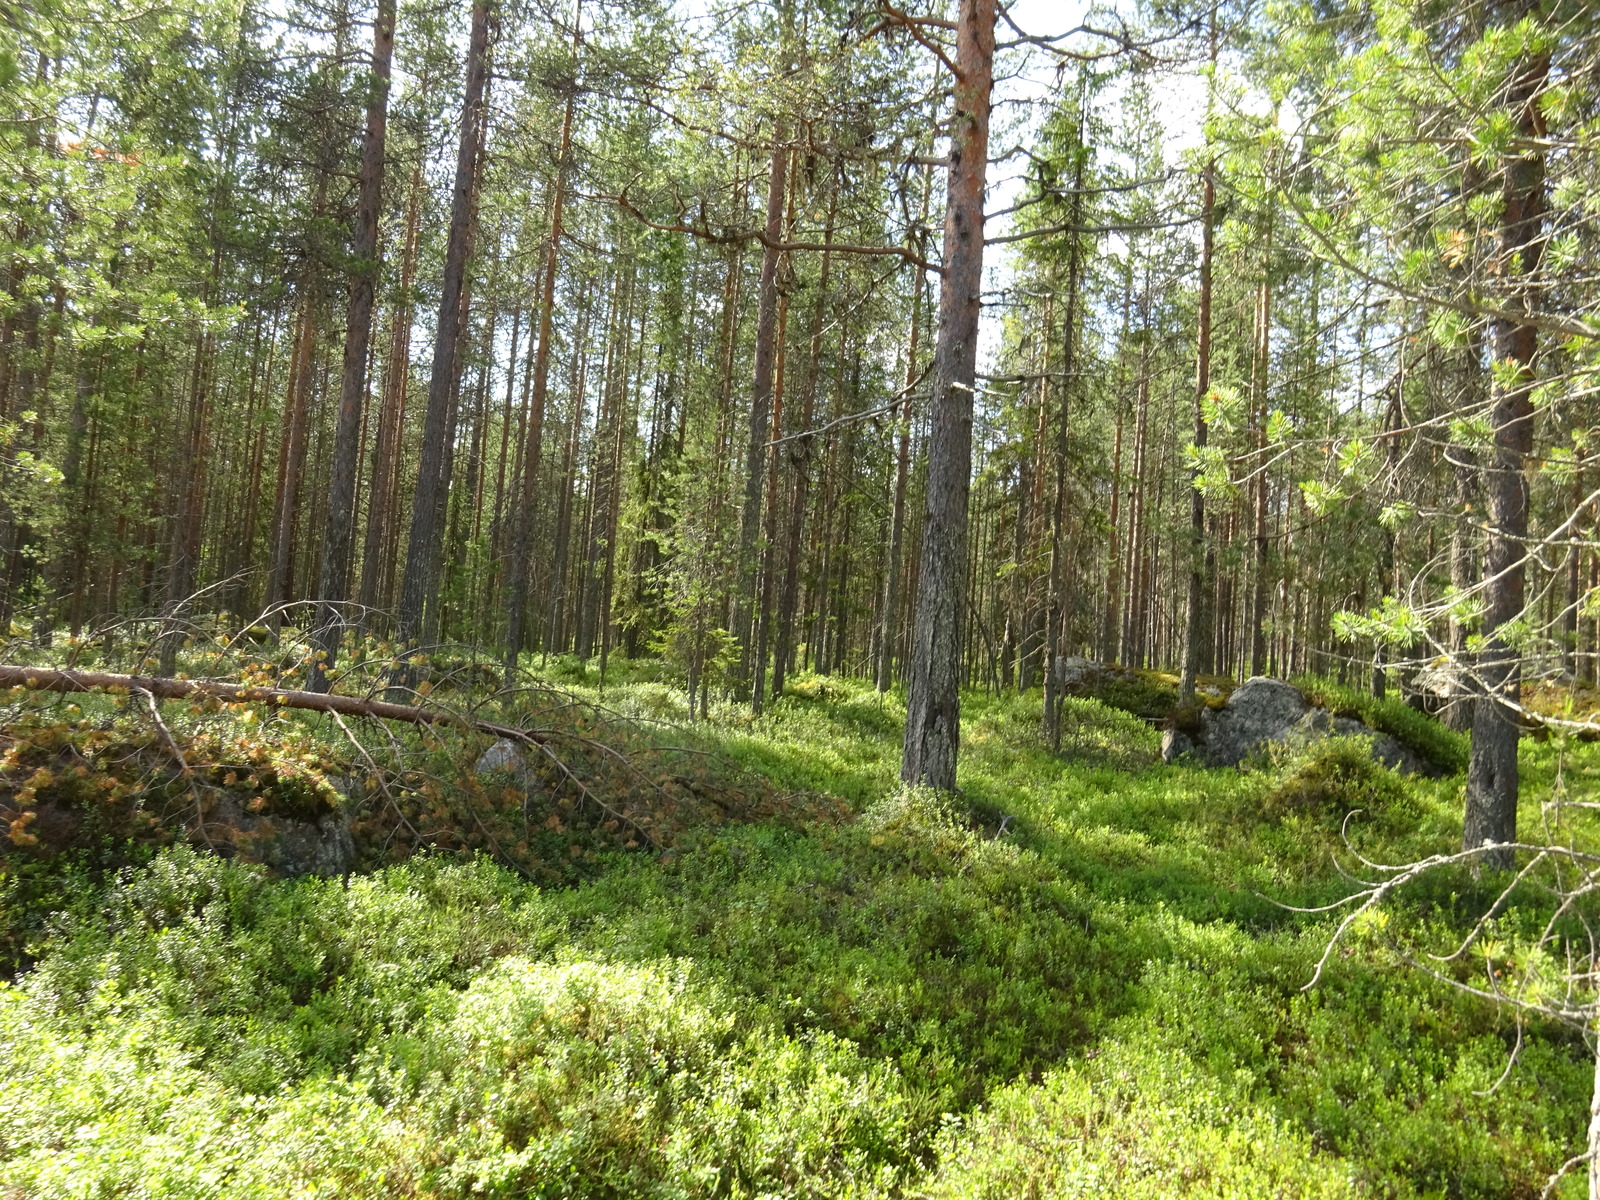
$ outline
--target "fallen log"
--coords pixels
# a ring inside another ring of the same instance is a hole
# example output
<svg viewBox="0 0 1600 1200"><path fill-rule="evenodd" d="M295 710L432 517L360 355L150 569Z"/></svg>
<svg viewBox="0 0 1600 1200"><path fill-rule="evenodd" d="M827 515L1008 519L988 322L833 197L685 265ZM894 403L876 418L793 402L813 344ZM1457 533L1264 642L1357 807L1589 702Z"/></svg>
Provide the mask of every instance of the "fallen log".
<svg viewBox="0 0 1600 1200"><path fill-rule="evenodd" d="M228 683L217 680L134 675L0 664L0 689L15 688L66 693L103 692L114 694L147 694L156 699L210 697L229 703L260 703L289 708L417 724L461 727L517 742L542 744L550 739L548 734L482 720L451 711L350 696Z"/></svg>
<svg viewBox="0 0 1600 1200"><path fill-rule="evenodd" d="M159 724L154 700L208 697L229 703L260 703L343 716L365 717L428 726L450 726L474 731L535 748L598 810L633 830L646 844L657 844L654 834L641 822L601 799L577 776L552 746L562 735L548 731L523 729L444 710L351 696L229 683L218 680L134 675L0 664L0 690L15 688L66 693L91 692L145 696ZM633 769L624 754L580 735L567 735L566 741L587 744Z"/></svg>

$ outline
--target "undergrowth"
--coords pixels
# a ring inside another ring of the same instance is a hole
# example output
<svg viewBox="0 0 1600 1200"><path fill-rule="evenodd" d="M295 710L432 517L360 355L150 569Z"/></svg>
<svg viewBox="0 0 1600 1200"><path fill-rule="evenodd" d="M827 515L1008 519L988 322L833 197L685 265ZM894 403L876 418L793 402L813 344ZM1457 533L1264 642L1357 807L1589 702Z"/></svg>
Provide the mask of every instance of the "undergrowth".
<svg viewBox="0 0 1600 1200"><path fill-rule="evenodd" d="M482 848L443 846L342 878L284 880L179 842L99 871L62 867L56 908L27 934L36 962L0 995L0 1194L189 1196L1532 1197L1582 1139L1592 1064L1579 1044L1550 1028L1526 1026L1516 1068L1495 1088L1519 1033L1492 1009L1400 966L1383 937L1355 936L1315 990L1303 991L1331 931L1328 917L1290 912L1344 895L1342 826L1365 855L1407 859L1459 840L1459 779L1403 780L1338 742L1251 773L1163 765L1148 723L1087 698L1067 701L1060 755L1038 737L1038 698L968 696L960 800L903 790L895 782L902 700L848 680L806 678L758 720L730 708L685 729L680 698L662 683L612 674L604 705L735 787L758 776L771 797L831 794L826 813L733 814L683 825L668 848L595 840L577 870L535 882ZM1481 909L1485 885L1461 875L1435 881L1395 915L1392 930L1418 940L1458 930ZM1526 747L1531 778L1587 779L1594 750L1577 744ZM596 701L595 680L569 671L568 686ZM568 859L566 844L529 852Z"/></svg>
<svg viewBox="0 0 1600 1200"><path fill-rule="evenodd" d="M1449 729L1430 716L1411 707L1398 697L1390 696L1380 699L1321 676L1307 675L1294 680L1313 705L1332 710L1334 714L1361 720L1378 732L1390 735L1446 772L1452 774L1466 770L1468 749L1467 736Z"/></svg>

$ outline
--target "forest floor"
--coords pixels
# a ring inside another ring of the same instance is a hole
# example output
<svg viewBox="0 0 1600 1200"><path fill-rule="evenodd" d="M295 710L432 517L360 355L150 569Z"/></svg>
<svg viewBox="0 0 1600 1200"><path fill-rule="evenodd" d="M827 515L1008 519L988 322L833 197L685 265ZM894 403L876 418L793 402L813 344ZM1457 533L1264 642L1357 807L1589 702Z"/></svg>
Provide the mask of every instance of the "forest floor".
<svg viewBox="0 0 1600 1200"><path fill-rule="evenodd" d="M84 854L29 854L25 829L10 838L0 895L19 973L0 990L0 1196L1081 1197L1534 1197L1583 1140L1594 1067L1576 1035L1513 1017L1401 964L1402 951L1440 946L1469 925L1493 897L1492 882L1440 873L1346 936L1316 988L1306 991L1336 919L1291 911L1347 896L1354 855L1404 862L1459 844L1462 776L1405 781L1337 747L1231 772L1162 764L1151 724L1093 699L1067 700L1060 754L1039 739L1039 696L967 696L960 803L897 787L902 702L850 680L804 676L759 720L729 709L687 728L681 691L642 675L606 686L604 704L789 795L826 794L794 815L749 814L684 826L668 848L573 842L559 873L510 869L484 850L422 853L341 878L288 880L178 844L142 855L137 866L98 871ZM1600 745L1526 741L1524 819L1532 833L1554 788L1586 789L1600 776ZM310 777L333 768L340 741L311 719L273 718ZM549 672L563 687L598 698L592 674L567 661ZM86 698L52 726L113 721ZM1514 905L1497 932L1508 946L1522 917Z"/></svg>

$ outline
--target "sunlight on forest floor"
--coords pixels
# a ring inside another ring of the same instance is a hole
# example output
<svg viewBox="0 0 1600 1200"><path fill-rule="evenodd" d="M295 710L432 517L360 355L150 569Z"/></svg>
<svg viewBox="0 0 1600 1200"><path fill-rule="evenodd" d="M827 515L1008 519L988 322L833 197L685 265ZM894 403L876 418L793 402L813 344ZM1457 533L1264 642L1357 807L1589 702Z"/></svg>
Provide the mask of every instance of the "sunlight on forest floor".
<svg viewBox="0 0 1600 1200"><path fill-rule="evenodd" d="M1060 756L1040 740L1038 696L967 696L961 804L897 787L901 701L853 680L804 677L760 719L727 708L691 728L660 727L786 788L839 796L856 818L801 826L730 822L685 833L670 853L594 852L574 885L535 887L481 856L426 854L349 879L283 881L179 847L101 887L66 867L56 881L66 910L33 945L38 965L0 993L0 1188L18 1196L467 1196L1532 1196L1582 1139L1592 1066L1575 1037L1529 1025L1516 1069L1495 1089L1517 1030L1495 1010L1402 968L1374 929L1345 944L1319 988L1302 993L1332 926L1280 906L1326 903L1349 889L1333 865L1347 808L1369 809L1349 830L1353 849L1396 862L1458 842L1461 778L1409 780L1313 754L1244 772L1165 766L1149 723L1090 699L1067 700ZM1415 946L1479 912L1487 886L1462 875L1434 880L1391 913L1387 934ZM1554 742L1524 746L1530 792L1600 770L1595 746ZM681 693L660 680L610 678L603 703L620 713L669 722L683 716ZM6 871L8 910L40 865ZM567 665L562 686L599 695Z"/></svg>

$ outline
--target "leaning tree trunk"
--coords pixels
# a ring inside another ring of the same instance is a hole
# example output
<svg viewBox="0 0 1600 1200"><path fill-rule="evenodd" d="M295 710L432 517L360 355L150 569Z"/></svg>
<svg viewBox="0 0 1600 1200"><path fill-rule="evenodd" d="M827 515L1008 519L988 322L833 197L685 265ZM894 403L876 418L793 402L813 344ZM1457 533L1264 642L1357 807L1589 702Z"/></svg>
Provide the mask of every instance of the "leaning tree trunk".
<svg viewBox="0 0 1600 1200"><path fill-rule="evenodd" d="M489 15L488 0L474 0L462 116L435 344L423 424L421 449L398 617L401 641L413 646L422 638L430 609L434 608L442 553L443 495L448 483L452 404L458 365L466 266L473 238L474 194L481 149L483 101L488 70Z"/></svg>
<svg viewBox="0 0 1600 1200"><path fill-rule="evenodd" d="M957 23L957 57L938 335L936 343L922 553L912 648L901 777L907 782L948 790L955 788L959 740L960 699L976 355L981 301L985 188L997 0L962 0Z"/></svg>
<svg viewBox="0 0 1600 1200"><path fill-rule="evenodd" d="M370 87L352 248L353 266L324 536L321 581L322 602L318 615L316 644L321 654L310 676L309 690L324 691L329 687L326 672L335 662L341 625L340 606L347 598L354 540L356 484L367 367L378 269L377 248L383 184L388 92L394 38L395 0L380 0L374 21Z"/></svg>
<svg viewBox="0 0 1600 1200"><path fill-rule="evenodd" d="M1532 386L1537 337L1535 325L1502 315L1492 323L1491 424L1494 442L1482 467L1488 519L1484 576L1484 645L1477 672L1480 700L1475 704L1465 807L1464 848L1516 840L1519 726L1514 708L1521 692L1518 653L1500 631L1520 618L1525 608L1525 570L1530 490L1524 467L1533 450ZM1508 308L1532 307L1532 281L1541 255L1545 173L1542 151L1532 150L1506 164L1497 257L1500 272L1520 294ZM1530 145L1545 134L1539 103L1549 70L1548 54L1531 60L1512 83L1509 98L1520 137ZM1485 865L1509 870L1515 854L1508 848L1484 854Z"/></svg>

